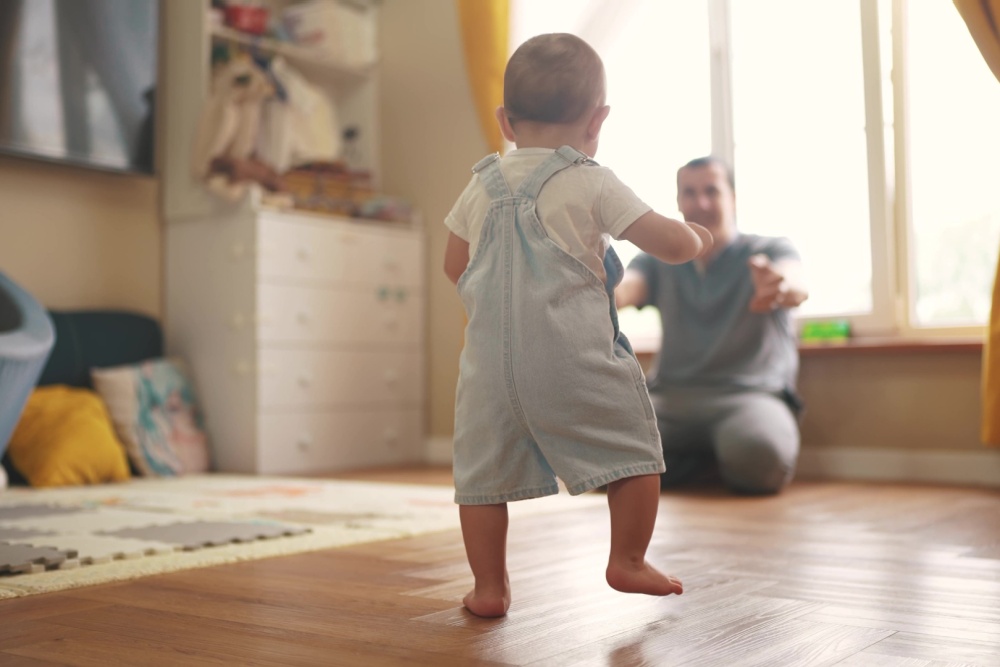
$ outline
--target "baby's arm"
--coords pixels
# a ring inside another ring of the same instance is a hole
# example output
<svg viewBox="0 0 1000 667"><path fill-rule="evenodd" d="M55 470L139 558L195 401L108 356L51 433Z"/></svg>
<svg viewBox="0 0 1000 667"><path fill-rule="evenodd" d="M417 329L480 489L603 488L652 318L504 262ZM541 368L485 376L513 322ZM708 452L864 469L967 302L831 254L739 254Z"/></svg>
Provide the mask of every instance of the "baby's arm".
<svg viewBox="0 0 1000 667"><path fill-rule="evenodd" d="M698 224L678 221L661 215L653 211L649 211L640 217L623 232L620 237L631 242L646 252L669 264L681 264L696 258L707 252L712 247L713 239L709 231Z"/></svg>
<svg viewBox="0 0 1000 667"><path fill-rule="evenodd" d="M444 272L452 282L456 284L469 264L469 243L462 239L452 232L449 233L444 262Z"/></svg>

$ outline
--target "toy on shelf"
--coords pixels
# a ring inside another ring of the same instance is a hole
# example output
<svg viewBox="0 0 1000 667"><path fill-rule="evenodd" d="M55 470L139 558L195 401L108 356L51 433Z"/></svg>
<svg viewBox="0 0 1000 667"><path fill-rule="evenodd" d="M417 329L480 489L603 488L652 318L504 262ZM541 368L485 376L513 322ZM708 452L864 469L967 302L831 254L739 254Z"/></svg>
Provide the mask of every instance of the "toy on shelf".
<svg viewBox="0 0 1000 667"><path fill-rule="evenodd" d="M196 179L205 182L209 190L233 201L240 199L247 193L247 181L255 181L273 190L278 186L277 176L272 167L256 159L255 152L258 139L264 102L275 94L275 89L268 77L248 55L240 55L217 67L214 73L211 92L201 115L192 157L192 170Z"/></svg>

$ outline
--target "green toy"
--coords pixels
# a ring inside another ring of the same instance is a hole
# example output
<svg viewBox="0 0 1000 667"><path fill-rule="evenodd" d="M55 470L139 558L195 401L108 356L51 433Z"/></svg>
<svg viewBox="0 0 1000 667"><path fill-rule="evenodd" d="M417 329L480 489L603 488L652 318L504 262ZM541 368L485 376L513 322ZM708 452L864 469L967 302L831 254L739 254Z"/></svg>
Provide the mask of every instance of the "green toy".
<svg viewBox="0 0 1000 667"><path fill-rule="evenodd" d="M803 323L800 335L801 342L820 342L824 343L837 342L846 342L850 337L851 329L849 320L832 320L830 321L816 321Z"/></svg>

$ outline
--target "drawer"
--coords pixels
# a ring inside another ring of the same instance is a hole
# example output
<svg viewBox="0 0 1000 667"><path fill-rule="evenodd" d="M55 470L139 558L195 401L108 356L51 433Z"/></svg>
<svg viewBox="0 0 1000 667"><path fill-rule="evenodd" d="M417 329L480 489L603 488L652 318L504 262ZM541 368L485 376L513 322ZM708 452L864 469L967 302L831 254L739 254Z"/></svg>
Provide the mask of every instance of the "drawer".
<svg viewBox="0 0 1000 667"><path fill-rule="evenodd" d="M259 416L259 474L314 474L344 470L419 462L424 459L423 412L419 409L403 410L365 410L310 412L291 412L279 414L267 414Z"/></svg>
<svg viewBox="0 0 1000 667"><path fill-rule="evenodd" d="M359 252L350 254L346 259L346 267L349 282L367 285L375 285L385 283L413 286L424 285L423 255L423 240L419 232L394 232L384 231L364 237L358 245Z"/></svg>
<svg viewBox="0 0 1000 667"><path fill-rule="evenodd" d="M330 285L372 285L386 282L418 287L423 284L423 243L420 231L369 229L343 222L316 223L312 221L280 220L265 218L260 222L258 252L260 278L265 281L292 281Z"/></svg>
<svg viewBox="0 0 1000 667"><path fill-rule="evenodd" d="M328 289L311 287L262 284L258 286L258 337L262 343L285 343L289 342L358 345L396 345L419 346L423 339L423 300L418 292L402 286L382 286L359 289L336 288Z"/></svg>
<svg viewBox="0 0 1000 667"><path fill-rule="evenodd" d="M378 350L291 350L263 349L258 352L259 385L259 405L263 410L270 411L291 407L328 407L347 406L370 407L418 407L422 406L423 388L422 352L418 351Z"/></svg>
<svg viewBox="0 0 1000 667"><path fill-rule="evenodd" d="M326 284L339 284L345 281L347 274L346 258L356 251L352 244L344 241L347 236L338 230L341 225L324 228L308 223L262 219L258 231L258 272L261 279L286 279L318 282Z"/></svg>

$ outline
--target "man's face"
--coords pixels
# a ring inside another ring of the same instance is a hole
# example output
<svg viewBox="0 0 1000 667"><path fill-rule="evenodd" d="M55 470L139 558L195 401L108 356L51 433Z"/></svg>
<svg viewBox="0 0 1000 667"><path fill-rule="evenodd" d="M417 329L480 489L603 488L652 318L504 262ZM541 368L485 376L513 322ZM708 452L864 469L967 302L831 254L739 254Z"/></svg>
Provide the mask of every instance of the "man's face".
<svg viewBox="0 0 1000 667"><path fill-rule="evenodd" d="M713 235L727 237L735 230L735 195L728 182L724 168L716 164L709 164L704 166L683 168L678 175L678 207L686 221L698 223L708 229Z"/></svg>

